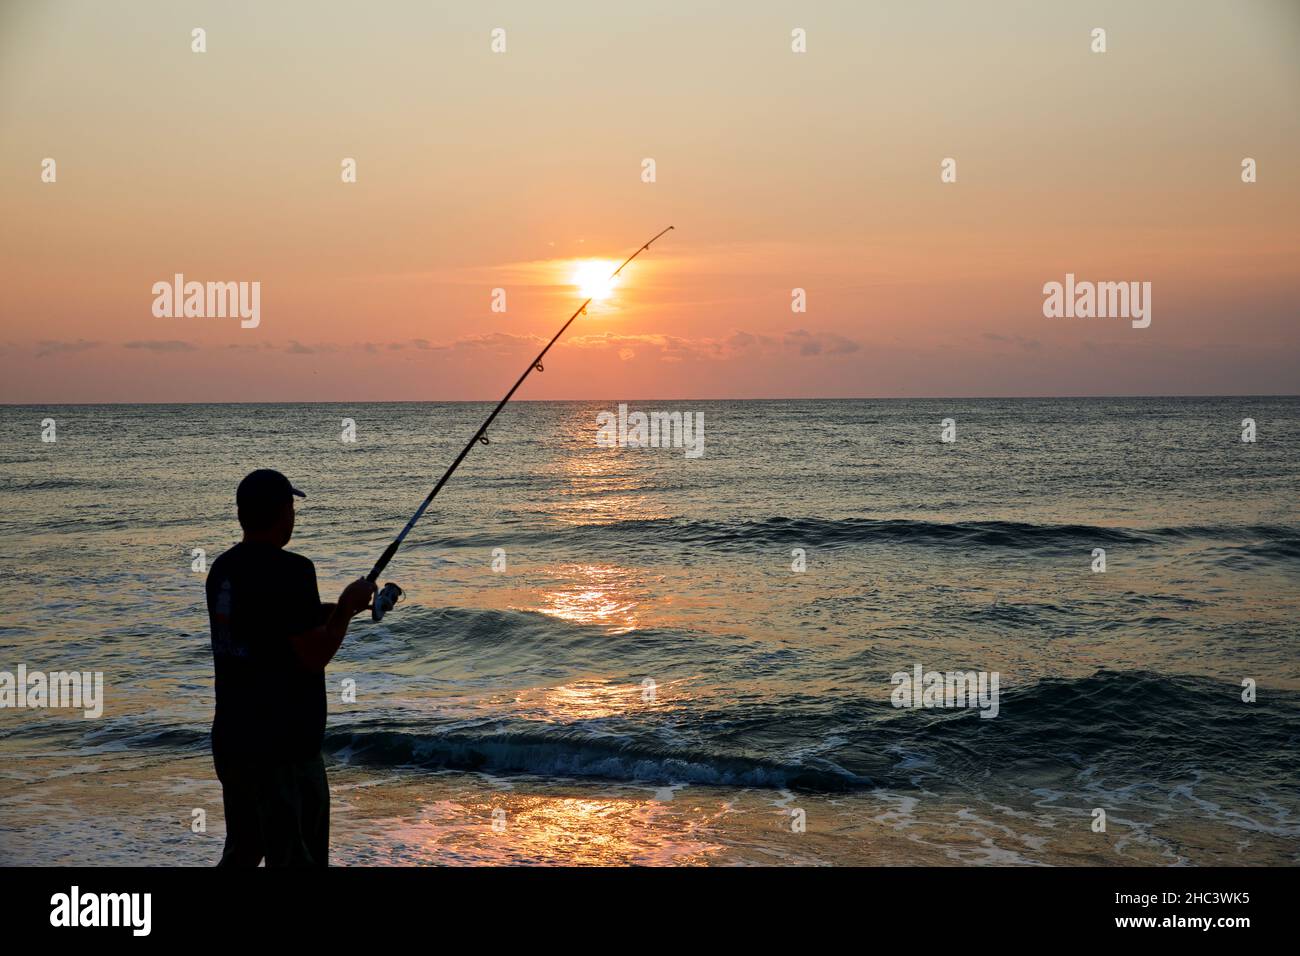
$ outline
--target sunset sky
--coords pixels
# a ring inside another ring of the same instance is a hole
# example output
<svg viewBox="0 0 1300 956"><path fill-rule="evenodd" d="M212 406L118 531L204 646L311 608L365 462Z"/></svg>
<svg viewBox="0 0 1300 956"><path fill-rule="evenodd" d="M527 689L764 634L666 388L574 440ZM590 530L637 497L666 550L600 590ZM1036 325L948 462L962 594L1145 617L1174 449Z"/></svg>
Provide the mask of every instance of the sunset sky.
<svg viewBox="0 0 1300 956"><path fill-rule="evenodd" d="M0 6L0 365L0 402L496 399L580 300L571 280L579 259L620 260L667 224L677 227L629 268L612 296L578 321L521 398L663 398L1297 393L1300 373L1300 6L1293 0L1094 2L595 3L6 2ZM151 286L179 272L189 280L261 282L261 325L245 330L236 318L155 318ZM1069 273L1085 281L1150 281L1153 321L1044 318L1042 286ZM939 181L944 157L957 160L957 183ZM1107 30L1107 53L1090 51L1092 28ZM791 29L807 30L807 53L791 52ZM1257 160L1258 182L1241 182L1242 158ZM206 29L207 53L190 52L193 28ZM357 183L341 182L343 158L356 158ZM793 288L807 290L807 312L791 312ZM490 310L495 287L507 290L507 313ZM492 29L506 30L506 53L491 52ZM44 158L57 161L57 182L41 182ZM642 159L655 159L657 181L642 182Z"/></svg>

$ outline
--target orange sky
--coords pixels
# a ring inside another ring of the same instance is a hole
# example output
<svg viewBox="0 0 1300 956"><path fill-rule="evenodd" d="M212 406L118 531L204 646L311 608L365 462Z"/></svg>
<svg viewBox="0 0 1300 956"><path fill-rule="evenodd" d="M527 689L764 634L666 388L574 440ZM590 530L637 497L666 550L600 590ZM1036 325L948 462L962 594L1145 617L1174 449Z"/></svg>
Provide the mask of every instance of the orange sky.
<svg viewBox="0 0 1300 956"><path fill-rule="evenodd" d="M678 227L631 267L613 297L579 321L520 397L565 398L1294 393L1300 380L1300 7L1292 2L921 2L616 4L20 2L0 6L0 245L5 281L0 307L0 402L495 399L579 302L570 280L574 258L620 259L666 224ZM1152 282L1153 322L1044 318L1042 286L1071 272L1081 279ZM245 330L235 318L155 318L151 287L178 272L193 280L261 282L261 324ZM1258 183L1241 183L1242 157L1258 160ZM958 182L940 183L939 162L956 158ZM1092 28L1107 29L1107 53L1089 51ZM790 52L792 28L807 30L808 53ZM342 158L357 159L358 182L340 182ZM190 52L192 28L207 30L207 53ZM807 312L791 313L792 288L807 289ZM506 29L507 52L490 51L492 28ZM41 182L43 158L57 160L57 183ZM642 158L656 159L657 182L641 182ZM506 288L508 312L490 311L495 287Z"/></svg>

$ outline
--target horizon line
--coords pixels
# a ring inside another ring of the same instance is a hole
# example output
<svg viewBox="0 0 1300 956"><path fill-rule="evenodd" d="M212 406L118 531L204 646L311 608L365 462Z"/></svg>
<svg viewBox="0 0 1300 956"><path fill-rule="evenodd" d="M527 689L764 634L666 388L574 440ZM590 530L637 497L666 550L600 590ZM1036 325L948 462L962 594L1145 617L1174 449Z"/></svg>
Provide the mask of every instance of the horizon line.
<svg viewBox="0 0 1300 956"><path fill-rule="evenodd" d="M1112 400L1229 399L1300 399L1300 393L1252 393L1226 394L1041 395L969 396L857 396L835 397L777 397L655 398L511 399L511 404L604 403L625 404L633 402L840 402L863 401L1041 401L1045 400L1100 401ZM120 401L0 402L0 407L9 408L39 407L156 405L161 406L235 406L359 404L494 404L500 399L315 399L252 401Z"/></svg>

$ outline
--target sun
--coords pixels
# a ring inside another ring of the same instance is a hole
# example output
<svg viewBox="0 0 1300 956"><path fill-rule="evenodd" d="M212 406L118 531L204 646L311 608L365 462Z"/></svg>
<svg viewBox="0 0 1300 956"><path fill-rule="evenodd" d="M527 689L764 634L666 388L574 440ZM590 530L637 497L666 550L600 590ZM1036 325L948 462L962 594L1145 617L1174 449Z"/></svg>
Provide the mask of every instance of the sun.
<svg viewBox="0 0 1300 956"><path fill-rule="evenodd" d="M571 278L572 284L576 286L583 298L588 298L594 301L601 301L611 296L619 277L610 278L619 263L613 261L594 259L576 262Z"/></svg>

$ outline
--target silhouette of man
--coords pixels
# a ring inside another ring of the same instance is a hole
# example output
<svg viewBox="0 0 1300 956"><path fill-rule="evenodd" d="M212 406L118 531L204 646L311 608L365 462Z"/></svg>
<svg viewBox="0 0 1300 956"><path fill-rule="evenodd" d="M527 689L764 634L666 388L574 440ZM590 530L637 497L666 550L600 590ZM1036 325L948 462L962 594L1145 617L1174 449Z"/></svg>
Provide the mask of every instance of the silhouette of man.
<svg viewBox="0 0 1300 956"><path fill-rule="evenodd" d="M362 578L346 586L335 605L320 602L313 562L285 549L295 527L294 497L306 497L277 471L264 469L251 472L239 483L236 498L243 539L213 562L206 584L215 675L216 707L211 739L215 768L222 785L227 835L220 866L257 866L264 857L268 866L326 866L329 840L329 791L321 751L326 718L325 668L342 643L351 618L368 606L376 587Z"/></svg>

